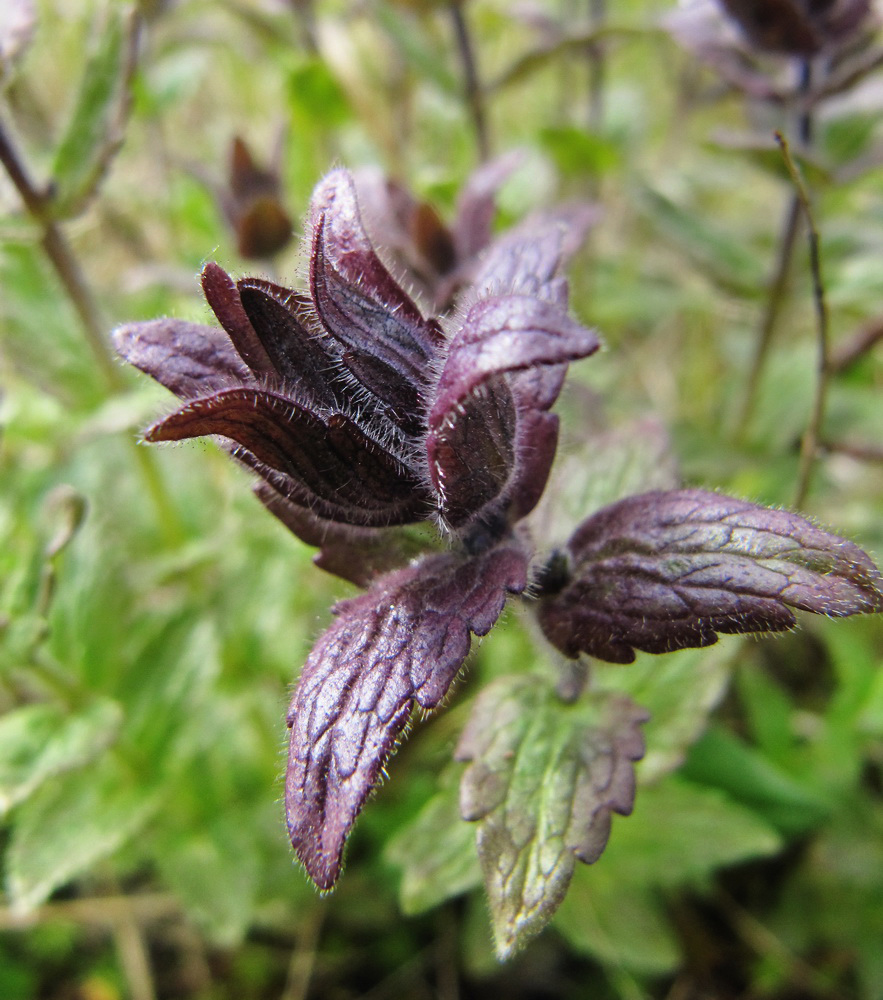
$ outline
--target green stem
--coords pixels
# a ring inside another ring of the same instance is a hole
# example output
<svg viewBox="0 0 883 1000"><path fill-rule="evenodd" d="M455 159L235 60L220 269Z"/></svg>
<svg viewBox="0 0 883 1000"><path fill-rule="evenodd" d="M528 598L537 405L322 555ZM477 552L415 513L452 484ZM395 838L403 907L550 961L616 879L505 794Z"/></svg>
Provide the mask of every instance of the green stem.
<svg viewBox="0 0 883 1000"><path fill-rule="evenodd" d="M786 166L795 188L807 227L817 334L817 376L812 408L809 421L802 439L797 489L794 502L797 507L802 505L809 491L815 460L817 454L825 412L830 371L829 350L829 318L822 274L820 241L807 189L792 157L786 140L780 133L776 133L776 139L782 151Z"/></svg>
<svg viewBox="0 0 883 1000"><path fill-rule="evenodd" d="M27 211L41 230L40 243L79 319L88 347L109 391L122 392L126 386L124 377L109 349L104 334L106 326L97 303L75 254L60 225L51 216L51 193L35 184L4 126L0 120L0 162L18 192ZM167 494L152 456L128 439L149 494L157 511L162 532L167 543L174 544L184 536L177 512Z"/></svg>
<svg viewBox="0 0 883 1000"><path fill-rule="evenodd" d="M797 235L801 208L799 194L795 192L790 196L780 237L776 265L768 296L755 343L755 351L737 424L737 439L743 442L746 438L763 372L766 366L777 322L785 299ZM810 110L804 109L799 112L795 124L795 129L801 146L805 148L811 144L813 136L813 118ZM811 63L804 59L799 66L800 77L799 92L803 98L810 93L812 82Z"/></svg>

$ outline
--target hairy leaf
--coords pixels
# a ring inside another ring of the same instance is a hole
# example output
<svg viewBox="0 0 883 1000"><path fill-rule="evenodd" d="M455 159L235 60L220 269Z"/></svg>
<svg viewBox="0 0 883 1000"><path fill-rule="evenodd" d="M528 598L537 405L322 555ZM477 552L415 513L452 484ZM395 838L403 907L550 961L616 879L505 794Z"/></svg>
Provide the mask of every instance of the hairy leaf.
<svg viewBox="0 0 883 1000"><path fill-rule="evenodd" d="M508 493L516 492L515 485L523 483L537 499L543 488L557 439L557 421L542 412L552 404L562 381L558 375L563 363L593 354L599 344L596 334L571 320L554 305L529 296L512 295L483 300L471 308L454 340L436 389L435 400L429 415L427 446L432 482L440 496L443 515L456 528L479 516L483 508L500 498L500 506L505 506L504 488L514 478ZM533 371L539 366L555 370L551 382ZM530 506L519 496L523 509ZM520 459L527 462L528 477Z"/></svg>
<svg viewBox="0 0 883 1000"><path fill-rule="evenodd" d="M311 510L294 502L281 494L268 483L260 482L254 487L255 493L268 510L302 541L320 548L313 561L320 568L362 587L368 587L376 577L404 565L412 559L437 546L435 539L424 530L422 525L376 528L354 526L321 518Z"/></svg>
<svg viewBox="0 0 883 1000"><path fill-rule="evenodd" d="M286 381L286 386L306 392L315 403L330 407L341 407L342 400L332 381L335 374L335 358L318 331L309 328L308 312L309 304L302 298L289 290L265 281L251 278L240 281L237 286L244 311L272 364L274 371Z"/></svg>
<svg viewBox="0 0 883 1000"><path fill-rule="evenodd" d="M456 758L470 762L461 782L461 813L466 820L479 820L478 848L491 907L498 953L504 959L547 923L565 895L577 859L590 863L596 861L605 848L610 832L611 813L629 814L633 805L635 784L632 762L643 756L644 744L638 725L647 719L647 713L623 696L603 695L570 705L562 703L539 677L504 677L481 693L457 749Z"/></svg>
<svg viewBox="0 0 883 1000"><path fill-rule="evenodd" d="M400 361L417 369L431 357L441 338L436 328L425 320L415 304L391 275L376 253L364 229L352 179L345 170L335 170L316 187L312 204L314 233L311 260L311 283L314 301L330 322L329 331L350 346L371 353L385 350ZM363 326L372 312L372 306L382 308L388 317L382 331L374 331L366 337Z"/></svg>
<svg viewBox="0 0 883 1000"><path fill-rule="evenodd" d="M201 285L207 302L226 331L240 356L247 366L256 373L273 373L274 364L257 334L243 306L237 284L217 263L209 262L204 266L201 276Z"/></svg>
<svg viewBox="0 0 883 1000"><path fill-rule="evenodd" d="M415 520L424 498L399 462L364 435L349 417L336 413L324 420L279 393L250 388L225 390L191 402L148 429L144 437L150 442L179 440L208 435L221 435L243 447L254 460L239 456L284 495L314 508L318 514L358 524L393 524Z"/></svg>
<svg viewBox="0 0 883 1000"><path fill-rule="evenodd" d="M167 318L129 324L117 328L113 334L114 345L118 353L128 362L155 379L176 395L185 399L194 398L216 389L227 387L231 383L248 384L253 378L223 330L218 328Z"/></svg>
<svg viewBox="0 0 883 1000"><path fill-rule="evenodd" d="M548 639L569 657L584 652L612 662L632 662L635 648L654 654L692 646L708 646L717 641L717 632L736 633L789 630L796 624L791 608L837 617L883 610L883 577L868 556L854 544L824 531L798 515L699 490L645 493L606 507L582 523L568 543L569 579L559 593L543 600L538 616Z"/></svg>
<svg viewBox="0 0 883 1000"><path fill-rule="evenodd" d="M508 593L520 592L526 584L526 557L520 549L501 547L471 559L451 554L426 557L422 562L380 578L368 593L336 606L337 619L319 639L305 665L289 711L291 738L285 796L291 841L312 879L323 889L329 889L339 876L345 839L417 703L423 710L437 707L447 693L470 648L470 633L486 635L500 614Z"/></svg>
<svg viewBox="0 0 883 1000"><path fill-rule="evenodd" d="M535 296L563 307L567 301L566 284L559 272L567 260L580 247L589 229L597 220L600 213L596 206L578 203L531 216L499 237L492 243L472 279L476 294L483 296L518 294Z"/></svg>

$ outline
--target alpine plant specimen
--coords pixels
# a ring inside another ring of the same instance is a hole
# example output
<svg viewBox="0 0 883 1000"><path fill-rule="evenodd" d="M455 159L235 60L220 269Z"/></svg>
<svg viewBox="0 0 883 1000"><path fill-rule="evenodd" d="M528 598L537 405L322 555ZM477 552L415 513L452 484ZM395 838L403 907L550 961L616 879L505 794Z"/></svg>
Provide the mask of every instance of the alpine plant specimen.
<svg viewBox="0 0 883 1000"><path fill-rule="evenodd" d="M453 231L403 190L390 188L372 205L360 205L357 191L379 191L341 169L328 174L314 192L308 238L309 294L253 277L234 281L214 262L202 270L202 288L221 328L166 318L123 326L114 335L121 356L178 395L184 405L145 431L149 443L216 435L233 457L256 474L258 498L299 538L318 547L317 564L360 586L364 593L336 604L333 623L318 639L304 666L289 709L290 747L285 794L290 841L317 887L328 890L339 877L346 837L414 712L439 707L461 669L474 636L490 632L511 596L521 594L551 644L567 657L629 663L637 650L655 653L715 643L717 635L793 628L795 608L838 617L882 609L882 577L864 551L797 516L697 489L656 491L626 498L591 514L551 551L537 551L529 521L549 478L558 439L558 418L552 411L570 363L590 356L600 347L597 334L569 317L563 265L595 218L593 209L579 204L533 216L495 238L491 234L494 191L509 167L496 163L468 182ZM634 795L633 761L641 757L643 710L622 697L593 731L591 745L580 743L557 830L562 853L546 874L566 885L575 858L593 862L606 846L611 812L629 813ZM505 792L487 754L499 753L490 688L480 699L457 754L468 761L461 802L465 819L491 815ZM388 230L399 267L421 259L425 266L409 279L427 302L448 303L438 315L425 312L392 275L367 232L363 217L380 242ZM438 530L415 534L417 522L428 522Z"/></svg>

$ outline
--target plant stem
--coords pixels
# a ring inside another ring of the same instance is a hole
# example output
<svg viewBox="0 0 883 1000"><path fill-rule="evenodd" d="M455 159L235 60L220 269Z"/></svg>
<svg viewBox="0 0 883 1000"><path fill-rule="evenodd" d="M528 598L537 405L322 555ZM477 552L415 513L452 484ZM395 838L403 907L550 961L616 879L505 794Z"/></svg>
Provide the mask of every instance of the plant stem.
<svg viewBox="0 0 883 1000"><path fill-rule="evenodd" d="M779 241L779 246L774 274L755 343L755 350L737 425L739 439L745 438L754 408L757 394L770 349L777 320L783 305L795 247L801 210L799 196L791 194L789 201Z"/></svg>
<svg viewBox="0 0 883 1000"><path fill-rule="evenodd" d="M477 141L479 157L482 162L490 157L490 143L482 91L478 76L477 67L474 50L467 23L462 10L462 0L448 0L457 44L465 78L465 95Z"/></svg>
<svg viewBox="0 0 883 1000"><path fill-rule="evenodd" d="M800 198L798 192L792 192L789 198L778 246L776 264L767 299L755 342L755 350L737 423L737 439L744 440L747 434L762 376L769 354L777 321L784 303L797 235L801 208ZM812 116L810 110L802 110L797 117L796 130L801 146L806 147L811 143L813 128ZM799 92L803 97L809 92L812 82L810 61L804 59L800 66Z"/></svg>
<svg viewBox="0 0 883 1000"><path fill-rule="evenodd" d="M73 250L60 225L51 216L51 193L35 184L1 120L0 123L0 162L19 194L28 213L41 229L40 243L80 321L87 344L110 392L122 392L125 388L125 380L104 339L105 324L97 303ZM183 536L178 516L167 494L151 455L129 439L148 492L157 510L161 527L167 542L173 543Z"/></svg>
<svg viewBox="0 0 883 1000"><path fill-rule="evenodd" d="M780 133L776 133L776 139L782 151L786 166L793 182L807 226L814 302L817 324L817 378L812 408L808 426L802 438L798 482L794 504L798 507L802 505L809 490L814 462L818 448L825 409L830 370L829 353L829 319L822 275L820 242L807 190L791 154L786 140Z"/></svg>
<svg viewBox="0 0 883 1000"><path fill-rule="evenodd" d="M606 62L604 48L598 43L587 46L587 52L589 71L589 103L588 118L589 128L594 132L598 132L602 128L604 113L604 95L606 72ZM590 29L594 32L602 28L606 21L607 11L606 0L589 0L589 11Z"/></svg>

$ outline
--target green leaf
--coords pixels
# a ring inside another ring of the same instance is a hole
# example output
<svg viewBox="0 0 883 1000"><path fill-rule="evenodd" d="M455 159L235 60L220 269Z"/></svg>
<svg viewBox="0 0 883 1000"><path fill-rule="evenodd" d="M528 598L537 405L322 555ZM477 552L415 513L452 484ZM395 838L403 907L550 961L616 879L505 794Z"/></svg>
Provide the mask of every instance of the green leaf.
<svg viewBox="0 0 883 1000"><path fill-rule="evenodd" d="M449 899L469 891L481 883L481 872L475 846L475 827L461 819L459 807L458 786L455 777L459 770L449 769L441 780L441 790L427 802L414 819L389 841L386 853L389 860L403 869L399 892L400 904L404 913L410 915L424 912Z"/></svg>
<svg viewBox="0 0 883 1000"><path fill-rule="evenodd" d="M648 751L637 769L638 784L650 784L682 765L689 747L700 737L707 725L709 716L724 695L729 681L733 650L718 646L713 648L684 650L657 657L647 654L639 655L634 663L623 669L599 666L595 671L594 682L599 689L623 692L648 710L650 718L644 729Z"/></svg>
<svg viewBox="0 0 883 1000"><path fill-rule="evenodd" d="M794 836L819 826L830 813L831 803L820 791L803 786L737 737L718 725L707 731L693 747L682 773L691 780L726 791L733 798L749 806L785 835Z"/></svg>
<svg viewBox="0 0 883 1000"><path fill-rule="evenodd" d="M57 189L52 209L57 217L65 218L78 214L92 196L122 141L122 132L129 99L130 78L133 70L135 37L138 22L134 15L114 5L109 11L105 22L94 34L95 46L89 55L72 114L65 132L57 148L52 169L52 177Z"/></svg>
<svg viewBox="0 0 883 1000"><path fill-rule="evenodd" d="M620 163L620 152L616 145L600 136L571 126L560 126L541 129L539 133L540 144L553 160L561 174L568 177L592 175L598 176L606 174L617 168Z"/></svg>
<svg viewBox="0 0 883 1000"><path fill-rule="evenodd" d="M240 942L253 916L258 883L258 857L253 847L255 836L250 824L254 818L229 809L212 821L209 827L190 832L157 857L166 882L176 894L187 912L217 946L232 947Z"/></svg>
<svg viewBox="0 0 883 1000"><path fill-rule="evenodd" d="M485 689L477 700L456 752L457 759L471 762L461 780L460 809L465 819L479 820L478 851L490 903L498 956L506 959L549 921L567 890L577 858L591 864L601 855L609 837L611 812L629 813L634 798L633 762L643 754L643 742L638 725L647 719L646 712L624 697L606 693L566 705L537 676L504 677Z"/></svg>
<svg viewBox="0 0 883 1000"><path fill-rule="evenodd" d="M682 961L675 932L667 919L661 896L654 888L621 881L617 867L608 864L606 857L600 864L576 872L569 891L555 917L555 925L575 949L609 966L626 969L639 974L661 975L674 971Z"/></svg>
<svg viewBox="0 0 883 1000"><path fill-rule="evenodd" d="M121 707L115 702L107 698L94 701L77 714L72 715L62 706L51 704L30 705L8 713L0 719L0 816L4 815L10 808L26 799L50 777L77 768L93 759L116 738L122 718Z"/></svg>
<svg viewBox="0 0 883 1000"><path fill-rule="evenodd" d="M93 767L72 773L63 779L46 784L18 808L6 860L7 891L14 906L25 911L41 904L54 890L118 849L139 830L159 805L159 795L116 755L107 755Z"/></svg>
<svg viewBox="0 0 883 1000"><path fill-rule="evenodd" d="M761 260L739 237L726 230L719 229L700 214L702 209L685 209L653 189L645 189L642 193L642 202L647 214L662 234L678 247L699 267L705 271L723 288L748 296L756 295L759 289L763 288L765 279Z"/></svg>
<svg viewBox="0 0 883 1000"><path fill-rule="evenodd" d="M640 789L630 821L620 826L599 864L578 871L554 922L573 945L604 963L639 974L662 974L672 971L681 961L677 940L665 913L662 890L688 885L699 888L717 868L773 853L781 847L780 837L763 819L719 793L672 777L655 786Z"/></svg>
<svg viewBox="0 0 883 1000"><path fill-rule="evenodd" d="M640 789L630 822L620 825L604 859L604 864L615 867L621 880L664 888L688 885L699 888L716 869L754 858L768 856L778 851L782 845L781 837L767 819L717 790L696 785L673 775L656 785Z"/></svg>

